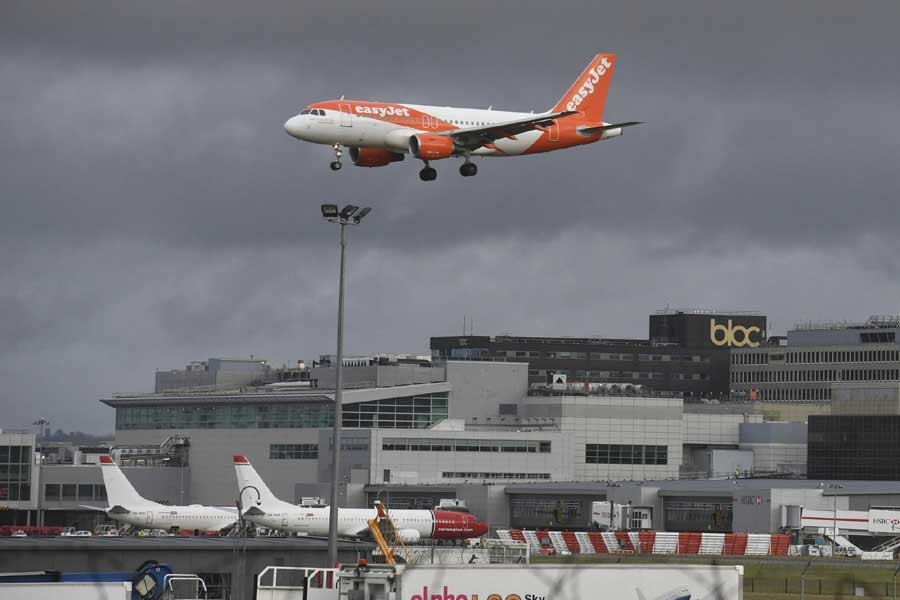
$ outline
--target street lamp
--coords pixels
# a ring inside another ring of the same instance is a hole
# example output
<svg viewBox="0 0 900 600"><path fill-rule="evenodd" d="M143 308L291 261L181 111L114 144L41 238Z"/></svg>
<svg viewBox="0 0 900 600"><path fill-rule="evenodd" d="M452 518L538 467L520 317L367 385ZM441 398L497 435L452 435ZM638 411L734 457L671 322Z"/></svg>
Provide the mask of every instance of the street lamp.
<svg viewBox="0 0 900 600"><path fill-rule="evenodd" d="M239 595L243 593L243 575L246 558L246 534L243 515L243 503L242 498L245 490L251 489L257 492L256 506L261 504L261 495L259 489L253 485L245 485L240 490L235 505L238 511L238 530L236 542L233 551L233 565L235 570L232 585L232 591L236 590Z"/></svg>
<svg viewBox="0 0 900 600"><path fill-rule="evenodd" d="M343 339L344 286L345 254L346 244L345 229L348 224L359 225L365 216L371 211L371 207L359 207L349 204L340 209L334 204L321 204L322 217L329 222L340 224L340 262L336 370L334 402L334 415L332 447L331 491L329 521L328 568L334 567L337 563L338 490L341 427L342 421L342 373Z"/></svg>
<svg viewBox="0 0 900 600"><path fill-rule="evenodd" d="M835 537L837 534L837 528L836 524L837 518L837 507L836 505L837 495L832 493L833 503L833 523L831 539L831 555L833 559L835 555ZM824 482L819 484L819 487L823 489L823 494L825 489L843 489L845 486L838 484L824 484Z"/></svg>

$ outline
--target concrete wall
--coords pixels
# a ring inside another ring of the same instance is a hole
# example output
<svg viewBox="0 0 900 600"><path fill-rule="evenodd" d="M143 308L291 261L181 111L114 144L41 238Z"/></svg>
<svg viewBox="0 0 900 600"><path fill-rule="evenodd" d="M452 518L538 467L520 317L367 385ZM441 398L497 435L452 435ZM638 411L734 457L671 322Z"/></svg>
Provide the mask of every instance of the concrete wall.
<svg viewBox="0 0 900 600"><path fill-rule="evenodd" d="M318 461L314 459L300 460L269 460L269 448L270 444L319 444L319 429L203 429L197 430L122 430L116 432L116 445L138 445L159 444L175 433L190 438L191 491L188 503L230 506L234 503L238 491L232 456L238 454L246 455L275 495L289 501L294 496L294 484L301 482L315 482L318 478Z"/></svg>
<svg viewBox="0 0 900 600"><path fill-rule="evenodd" d="M832 398L831 415L895 415L900 414L900 384L887 382L870 383L862 382L854 383L837 383L832 385Z"/></svg>
<svg viewBox="0 0 900 600"><path fill-rule="evenodd" d="M702 414L685 412L683 420L684 428L683 432L685 444L718 444L737 445L740 440L740 423L762 422L762 416L757 414Z"/></svg>
<svg viewBox="0 0 900 600"><path fill-rule="evenodd" d="M442 382L446 380L445 368L441 367L425 367L409 364L393 365L345 366L342 373L343 387L348 388L383 387ZM336 371L334 367L317 367L310 370L310 379L317 381L317 387L323 389L333 389L335 385Z"/></svg>
<svg viewBox="0 0 900 600"><path fill-rule="evenodd" d="M560 426L565 434L564 439L572 439L572 460L574 464L576 481L669 479L678 477L679 467L682 461L682 424L681 401L677 399L616 397L573 396L564 398ZM668 447L667 465L594 464L586 462L587 444L659 445ZM528 398L534 407L535 398Z"/></svg>
<svg viewBox="0 0 900 600"><path fill-rule="evenodd" d="M463 483L467 478L449 479L442 476L443 472L512 473L549 473L553 480L570 481L574 479L571 437L554 431L533 432L463 431L396 430L373 430L370 476L372 484L384 483L384 470L390 470L390 483L426 484ZM474 452L442 451L382 451L384 438L427 439L471 439L502 440L507 439L545 441L551 441L551 453Z"/></svg>
<svg viewBox="0 0 900 600"><path fill-rule="evenodd" d="M449 417L469 420L476 417L480 420L486 417L495 417L500 414L499 404L519 404L527 394L528 380L528 363L507 363L468 361L447 361L446 366L446 377L452 388L451 399L449 405Z"/></svg>

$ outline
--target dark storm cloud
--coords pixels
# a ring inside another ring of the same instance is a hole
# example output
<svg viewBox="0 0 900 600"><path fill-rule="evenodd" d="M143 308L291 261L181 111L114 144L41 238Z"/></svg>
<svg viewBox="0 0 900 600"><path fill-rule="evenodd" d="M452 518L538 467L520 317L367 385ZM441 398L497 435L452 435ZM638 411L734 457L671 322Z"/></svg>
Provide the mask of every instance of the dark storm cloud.
<svg viewBox="0 0 900 600"><path fill-rule="evenodd" d="M900 185L900 80L894 77L900 4L894 3L757 3L735 7L716 2L599 4L593 3L358 3L228 2L6 2L0 22L0 178L3 182L0 277L0 376L6 385L0 403L16 426L45 411L79 424L111 417L94 400L105 393L149 387L153 370L212 355L265 355L280 361L333 351L335 229L321 225L317 204L328 201L372 204L376 211L352 235L351 300L356 325L348 329L348 347L360 351L426 351L428 336L456 331L463 313L474 316L484 332L642 335L647 312L666 303L757 307L785 326L799 318L860 318L896 307L900 218L895 202ZM596 51L618 51L619 59L606 119L648 121L606 144L537 157L485 161L476 179L460 179L454 162L440 163L437 183L421 184L412 160L381 169L328 170L329 150L290 139L281 123L307 102L337 96L540 111L555 101ZM56 377L32 376L51 364Z"/></svg>

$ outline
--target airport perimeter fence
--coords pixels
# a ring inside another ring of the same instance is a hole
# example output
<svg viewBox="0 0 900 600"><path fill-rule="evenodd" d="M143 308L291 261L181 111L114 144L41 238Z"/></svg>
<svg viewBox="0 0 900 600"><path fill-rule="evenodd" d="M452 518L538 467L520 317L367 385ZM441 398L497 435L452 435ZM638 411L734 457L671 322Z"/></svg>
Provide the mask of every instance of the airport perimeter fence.
<svg viewBox="0 0 900 600"><path fill-rule="evenodd" d="M859 580L853 577L837 579L814 577L806 577L804 586L799 576L785 577L744 577L744 593L754 600L767 597L780 598L788 597L795 598L847 598L894 599L894 585L890 579L893 569L887 571L888 580L882 581Z"/></svg>

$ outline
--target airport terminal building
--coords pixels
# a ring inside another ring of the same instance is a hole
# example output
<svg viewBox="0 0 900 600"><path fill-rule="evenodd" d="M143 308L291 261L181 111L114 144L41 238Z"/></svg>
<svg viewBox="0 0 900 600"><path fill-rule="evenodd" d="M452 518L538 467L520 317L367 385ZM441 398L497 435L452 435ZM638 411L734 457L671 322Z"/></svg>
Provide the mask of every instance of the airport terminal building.
<svg viewBox="0 0 900 600"><path fill-rule="evenodd" d="M452 336L431 338L432 360L506 361L527 363L529 384L548 384L560 376L570 383L600 383L642 385L655 391L671 392L688 397L724 397L730 393L729 376L730 349L734 348L757 347L766 344L766 316L750 311L717 312L699 309L665 309L649 317L649 335L647 339L619 339L515 336Z"/></svg>
<svg viewBox="0 0 900 600"><path fill-rule="evenodd" d="M897 383L900 379L900 316L874 316L861 323L810 323L799 325L789 332L784 345L735 348L731 356L731 386L734 391L753 396L762 402L773 403L831 403L835 384Z"/></svg>

